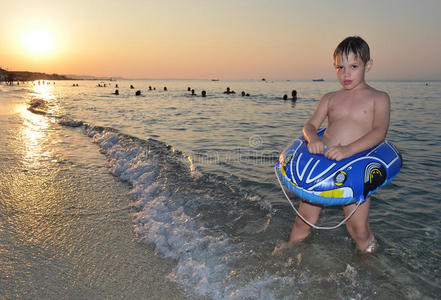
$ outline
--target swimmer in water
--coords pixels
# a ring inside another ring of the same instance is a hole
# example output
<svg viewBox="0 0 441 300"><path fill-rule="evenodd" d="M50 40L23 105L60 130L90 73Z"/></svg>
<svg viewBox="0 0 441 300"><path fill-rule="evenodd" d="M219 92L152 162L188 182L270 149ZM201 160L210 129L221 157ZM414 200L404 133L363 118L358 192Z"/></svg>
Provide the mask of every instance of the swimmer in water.
<svg viewBox="0 0 441 300"><path fill-rule="evenodd" d="M295 101L297 100L297 91L295 90L293 90L291 94L292 96L292 100Z"/></svg>
<svg viewBox="0 0 441 300"><path fill-rule="evenodd" d="M231 90L230 91L230 87L228 87L227 87L225 92L224 90L224 94L235 94L235 91Z"/></svg>

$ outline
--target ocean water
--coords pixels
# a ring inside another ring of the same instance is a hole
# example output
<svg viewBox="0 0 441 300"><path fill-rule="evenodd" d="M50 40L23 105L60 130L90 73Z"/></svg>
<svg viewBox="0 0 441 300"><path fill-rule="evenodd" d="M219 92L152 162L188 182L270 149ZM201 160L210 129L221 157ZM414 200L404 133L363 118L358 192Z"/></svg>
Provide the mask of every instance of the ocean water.
<svg viewBox="0 0 441 300"><path fill-rule="evenodd" d="M7 297L58 296L97 298L101 296L142 298L265 299L437 299L440 292L440 222L441 118L441 82L370 82L376 88L388 92L391 97L391 120L388 137L401 151L404 161L403 169L393 182L373 195L370 214L370 225L379 242L378 255L367 257L359 254L344 227L329 231L313 230L310 237L284 257L272 256L273 247L287 240L295 215L285 199L274 175L273 166L281 150L301 133L301 129L323 94L339 88L338 82L279 81L140 80L105 82L106 87L97 87L98 81L59 81L48 84L29 83L16 86L0 85L3 133L0 142L1 186L0 261L0 294ZM341 208L325 208L318 225L336 224L343 216ZM297 102L281 100L283 94L290 94L294 88L299 92ZM191 96L188 87L195 89L197 96L205 89L208 97ZM237 93L228 95L223 93L227 86ZM112 95L116 83L121 95ZM114 283L122 281L124 288L115 288ZM142 96L135 96L135 90L142 90ZM240 91L250 93L249 97L242 97ZM35 108L32 112L26 109L34 104ZM14 204L20 198L22 206Z"/></svg>

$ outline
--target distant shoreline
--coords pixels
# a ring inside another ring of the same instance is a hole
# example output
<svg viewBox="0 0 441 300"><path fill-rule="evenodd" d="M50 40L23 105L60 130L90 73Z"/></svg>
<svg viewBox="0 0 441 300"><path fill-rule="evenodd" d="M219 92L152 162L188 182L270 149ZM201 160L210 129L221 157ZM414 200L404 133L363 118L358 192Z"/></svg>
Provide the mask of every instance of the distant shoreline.
<svg viewBox="0 0 441 300"><path fill-rule="evenodd" d="M17 81L23 81L46 80L72 80L72 78L70 78L64 75L55 74L48 74L39 72L19 71L9 71L2 69L0 69L0 81L10 82Z"/></svg>

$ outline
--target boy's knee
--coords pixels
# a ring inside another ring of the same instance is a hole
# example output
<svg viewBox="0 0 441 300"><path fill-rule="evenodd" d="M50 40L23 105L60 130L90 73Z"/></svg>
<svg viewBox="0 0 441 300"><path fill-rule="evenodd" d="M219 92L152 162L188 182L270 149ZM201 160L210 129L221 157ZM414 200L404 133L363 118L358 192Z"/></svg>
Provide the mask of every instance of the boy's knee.
<svg viewBox="0 0 441 300"><path fill-rule="evenodd" d="M299 210L301 215L308 221L306 222L299 216L296 217L291 233L290 238L290 242L297 242L302 240L306 238L310 233L312 227L307 223L314 224L318 221L318 219L321 207L317 207L313 205L309 204L305 202L301 202Z"/></svg>
<svg viewBox="0 0 441 300"><path fill-rule="evenodd" d="M317 223L318 219L319 216L314 214L303 214L303 216L308 222L308 223L298 216L296 217L295 224L300 229L302 229L310 231L312 227L307 223L314 225Z"/></svg>

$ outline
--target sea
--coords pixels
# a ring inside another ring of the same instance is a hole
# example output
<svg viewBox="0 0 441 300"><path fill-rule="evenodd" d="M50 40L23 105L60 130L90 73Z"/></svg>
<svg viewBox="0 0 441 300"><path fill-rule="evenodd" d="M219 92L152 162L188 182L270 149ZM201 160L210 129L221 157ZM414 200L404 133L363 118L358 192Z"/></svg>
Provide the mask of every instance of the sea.
<svg viewBox="0 0 441 300"><path fill-rule="evenodd" d="M338 81L251 80L235 81L213 80L121 80L113 81L78 80L74 81L37 81L10 85L0 84L0 299L438 299L441 292L441 204L441 81L370 81L370 85L389 94L391 98L391 119L387 139L399 149L403 158L403 169L392 182L375 193L372 197L369 220L371 229L378 241L379 249L375 255L363 255L356 248L344 226L331 230L313 230L307 239L282 256L271 255L275 247L288 240L295 213L286 200L276 179L273 168L281 151L297 137L323 94L340 88ZM341 207L328 207L322 211L318 225L334 225L344 217ZM297 101L290 99L292 90L297 90ZM225 94L227 86L236 93Z"/></svg>

